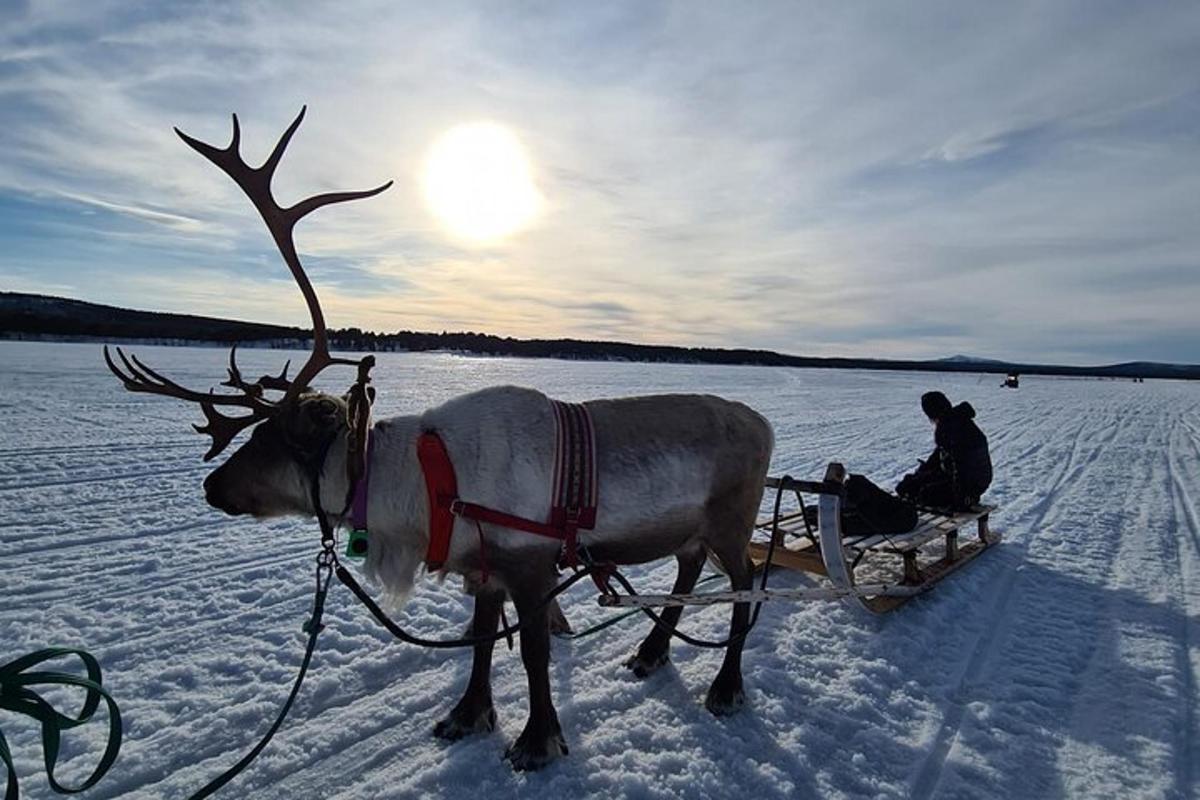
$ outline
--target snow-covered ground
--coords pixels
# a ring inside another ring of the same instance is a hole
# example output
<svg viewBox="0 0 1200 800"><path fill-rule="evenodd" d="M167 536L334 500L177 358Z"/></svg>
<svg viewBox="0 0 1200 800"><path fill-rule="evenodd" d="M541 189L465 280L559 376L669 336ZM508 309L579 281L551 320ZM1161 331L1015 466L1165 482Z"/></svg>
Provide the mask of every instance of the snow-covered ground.
<svg viewBox="0 0 1200 800"><path fill-rule="evenodd" d="M220 796L241 798L508 797L1196 797L1200 768L1200 385L1026 378L1017 392L998 389L999 377L475 359L441 355L383 355L376 370L380 415L413 412L469 389L502 382L531 385L565 399L667 391L706 391L746 401L770 418L778 434L774 471L815 478L832 458L889 486L930 448L931 431L918 409L919 393L932 387L973 403L991 440L998 476L989 498L1003 506L993 524L1005 541L925 596L886 617L869 617L837 603L767 604L745 652L748 708L730 719L714 719L702 705L720 655L674 644L672 665L641 682L620 665L646 633L647 623L633 619L590 639L555 642L551 676L571 755L537 774L514 774L500 756L525 721L525 679L518 655L498 647L494 675L499 731L449 745L433 738L430 730L460 695L469 670L469 652L423 651L394 642L335 584L311 677L285 727L261 758ZM231 520L205 505L200 488L206 440L187 427L199 414L181 402L126 394L104 368L96 345L0 343L0 662L46 645L82 645L98 655L125 717L126 738L119 762L89 797L182 797L227 767L255 742L283 700L301 655L317 533L312 522ZM471 609L454 584L423 583L402 616L417 629L436 636L462 632ZM142 347L138 353L191 386L210 386L222 375L222 351ZM29 798L48 797L36 732L26 718L1 717ZM684 629L716 638L727 630L726 607L685 612ZM606 617L582 583L563 604L577 628ZM673 562L629 571L643 591L670 587ZM240 358L252 374L278 367L279 352L247 351ZM807 576L778 572L772 586L805 586ZM89 770L94 753L67 762L67 777ZM107 727L100 721L72 735L96 743Z"/></svg>

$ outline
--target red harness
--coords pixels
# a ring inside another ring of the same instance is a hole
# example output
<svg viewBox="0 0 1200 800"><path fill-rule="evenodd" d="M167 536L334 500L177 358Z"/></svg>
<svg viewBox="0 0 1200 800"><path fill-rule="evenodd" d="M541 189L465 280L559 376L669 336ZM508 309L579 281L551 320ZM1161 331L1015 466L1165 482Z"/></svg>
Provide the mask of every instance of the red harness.
<svg viewBox="0 0 1200 800"><path fill-rule="evenodd" d="M580 529L591 529L595 526L598 494L595 460L595 434L590 414L584 405L551 401L556 417L557 438L553 498L549 522L538 522L462 500L459 496L453 464L441 438L433 431L424 432L418 439L417 453L425 480L430 511L430 537L426 557L427 568L432 571L442 568L448 556L455 516L555 539L563 542L563 562L570 566L578 565L577 534Z"/></svg>

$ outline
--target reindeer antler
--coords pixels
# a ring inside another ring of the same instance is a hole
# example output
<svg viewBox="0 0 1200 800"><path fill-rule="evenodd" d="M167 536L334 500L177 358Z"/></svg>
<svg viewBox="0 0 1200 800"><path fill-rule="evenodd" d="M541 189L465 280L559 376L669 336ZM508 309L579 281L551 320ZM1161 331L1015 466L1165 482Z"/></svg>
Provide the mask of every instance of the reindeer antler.
<svg viewBox="0 0 1200 800"><path fill-rule="evenodd" d="M240 127L237 114L232 114L233 130L230 144L225 149L219 149L175 129L180 138L227 174L243 191L258 210L301 291L311 313L314 335L313 353L292 382L282 403L293 398L323 369L333 364L355 365L356 361L330 357L325 322L316 294L300 262L293 240L293 228L300 219L322 206L375 196L391 186L392 180L371 190L327 193L309 197L286 209L277 203L271 190L273 175L289 142L303 120L307 109L304 105L296 118L285 131L264 163L257 168L249 166L240 155Z"/></svg>
<svg viewBox="0 0 1200 800"><path fill-rule="evenodd" d="M134 356L127 358L119 347L116 351L126 370L119 369L105 348L104 354L107 365L130 391L160 394L199 403L207 420L207 425L193 427L212 437L213 443L205 458L206 462L223 450L240 431L266 418L299 395L324 368L335 364L360 365L359 361L331 357L329 352L326 326L316 293L301 264L293 239L293 229L300 219L322 206L375 196L391 186L392 181L370 190L319 194L303 200L288 208L280 207L270 190L274 173L290 140L305 117L306 105L283 134L265 162L257 167L249 167L240 154L240 126L236 113L232 116L233 130L230 144L222 150L174 129L182 140L217 166L234 180L258 210L299 287L310 312L313 326L313 351L293 380L287 380L287 365L279 376L264 376L254 383L247 383L242 377L235 361L236 345L230 353L229 378L221 384L241 391L239 395L220 395L189 390L149 368ZM250 416L228 417L216 410L218 406L237 406L251 409ZM267 389L285 392L280 400L270 400L264 396Z"/></svg>
<svg viewBox="0 0 1200 800"><path fill-rule="evenodd" d="M290 387L292 383L287 377L287 373L290 366L290 360L286 362L279 376L264 375L253 383L247 383L242 377L236 362L236 343L230 350L230 361L228 369L229 378L220 385L238 389L248 394L261 397L264 389L278 390L286 392Z"/></svg>
<svg viewBox="0 0 1200 800"><path fill-rule="evenodd" d="M192 425L198 432L210 435L213 443L203 460L208 461L223 450L239 432L267 418L276 410L277 404L264 398L261 385L240 383L236 386L244 392L239 395L220 395L189 390L150 368L133 355L127 357L119 346L115 349L123 365L124 371L114 363L106 345L103 350L105 361L110 370L118 377L129 391L164 395L199 403L207 421L206 426ZM250 415L233 417L222 414L216 410L216 406L236 406L250 409Z"/></svg>

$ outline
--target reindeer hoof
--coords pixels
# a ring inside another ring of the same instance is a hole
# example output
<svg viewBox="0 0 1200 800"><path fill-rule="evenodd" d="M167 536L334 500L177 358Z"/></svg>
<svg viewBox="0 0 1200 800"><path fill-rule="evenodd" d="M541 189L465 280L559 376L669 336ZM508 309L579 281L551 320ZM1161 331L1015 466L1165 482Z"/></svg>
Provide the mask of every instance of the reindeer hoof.
<svg viewBox="0 0 1200 800"><path fill-rule="evenodd" d="M470 735L494 731L496 724L496 715L493 707L489 706L478 712L472 713L462 710L457 705L448 717L437 723L434 729L434 737L450 741L455 741Z"/></svg>
<svg viewBox="0 0 1200 800"><path fill-rule="evenodd" d="M729 716L740 710L746 704L745 695L740 683L732 688L720 686L714 683L710 688L707 694L705 704L707 709L716 716Z"/></svg>
<svg viewBox="0 0 1200 800"><path fill-rule="evenodd" d="M631 657L624 663L625 667L633 671L634 675L639 678L645 678L669 662L669 656L666 652L655 655L645 655L640 652Z"/></svg>
<svg viewBox="0 0 1200 800"><path fill-rule="evenodd" d="M504 757L516 771L533 771L541 769L559 757L567 755L569 751L561 732L555 732L545 736L533 736L527 728L507 750Z"/></svg>

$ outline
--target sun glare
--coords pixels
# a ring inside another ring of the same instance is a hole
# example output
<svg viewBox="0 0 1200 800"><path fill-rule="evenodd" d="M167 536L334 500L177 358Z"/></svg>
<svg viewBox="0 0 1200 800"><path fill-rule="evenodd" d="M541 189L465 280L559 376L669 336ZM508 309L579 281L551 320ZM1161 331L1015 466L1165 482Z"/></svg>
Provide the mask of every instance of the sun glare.
<svg viewBox="0 0 1200 800"><path fill-rule="evenodd" d="M472 241L485 243L501 239L525 227L540 210L542 199L532 178L529 162L519 140L510 129L492 122L475 122L458 125L446 132L434 143L425 160L422 182L426 201L430 209L453 235Z"/></svg>

